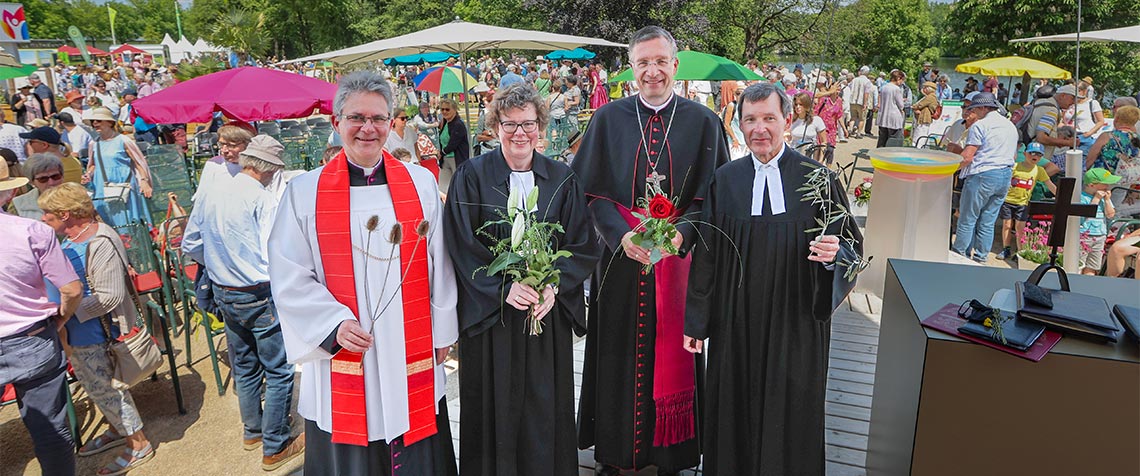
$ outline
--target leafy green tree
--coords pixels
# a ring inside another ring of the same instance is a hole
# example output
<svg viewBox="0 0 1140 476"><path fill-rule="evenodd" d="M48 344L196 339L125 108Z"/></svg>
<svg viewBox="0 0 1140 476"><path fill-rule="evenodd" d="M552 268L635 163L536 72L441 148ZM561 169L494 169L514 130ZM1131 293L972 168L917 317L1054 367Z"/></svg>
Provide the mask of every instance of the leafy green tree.
<svg viewBox="0 0 1140 476"><path fill-rule="evenodd" d="M824 14L830 2L823 0L710 0L709 18L714 30L713 36L733 42L738 37L742 51L724 51L729 58L744 59L759 58L764 55L797 42L813 32L820 33L821 24L826 27ZM736 44L726 45L735 48Z"/></svg>
<svg viewBox="0 0 1140 476"><path fill-rule="evenodd" d="M1073 72L1076 68L1076 42L1008 43L1012 39L1044 35L1072 33L1076 31L1077 0L961 0L953 5L948 21L951 26L952 39L963 56L986 57L1004 56L1016 54L1042 60ZM1110 91L1120 94L1135 94L1140 87L1136 79L1140 74L1140 55L1134 44L1128 43L1107 42L1103 43L1082 43L1080 54L1080 76L1091 76L1098 91ZM1082 29L1088 31L1135 25L1140 23L1140 11L1135 0L1084 0L1082 6Z"/></svg>
<svg viewBox="0 0 1140 476"><path fill-rule="evenodd" d="M847 25L857 25L845 42L856 62L860 64L867 64L880 69L899 69L910 74L918 70L923 61L932 61L939 56L938 47L929 46L936 37L927 0L859 0L841 10L836 22Z"/></svg>
<svg viewBox="0 0 1140 476"><path fill-rule="evenodd" d="M210 36L212 42L218 45L230 48L241 56L258 56L266 52L270 45L270 39L265 30L266 20L266 13L235 9L221 16L215 24Z"/></svg>

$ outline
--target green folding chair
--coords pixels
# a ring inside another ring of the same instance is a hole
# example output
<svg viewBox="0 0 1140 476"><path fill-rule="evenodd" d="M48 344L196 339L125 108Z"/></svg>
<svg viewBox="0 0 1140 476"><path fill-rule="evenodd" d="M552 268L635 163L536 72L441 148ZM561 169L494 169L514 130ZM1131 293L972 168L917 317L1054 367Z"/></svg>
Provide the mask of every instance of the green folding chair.
<svg viewBox="0 0 1140 476"><path fill-rule="evenodd" d="M128 261L137 275L131 279L140 297L147 296L142 312L146 313L148 318L145 323L152 335L161 336L165 345L165 351L180 415L186 413L182 392L175 362L171 335L172 329L176 328L173 288L168 271L163 267L161 254L151 238L149 227L142 223L136 222L114 228L120 236L126 249ZM157 323L161 330L155 329Z"/></svg>
<svg viewBox="0 0 1140 476"><path fill-rule="evenodd" d="M172 283L174 288L174 292L181 296L181 304L185 327L183 331L185 338L187 361L188 366L191 361L191 337L193 333L193 319L190 317L199 312L203 315L200 327L204 330L210 359L216 382L219 396L225 394L215 341L216 337L225 335L224 331L215 331L210 325L205 312L198 308L194 282L200 265L191 260L181 252L181 239L175 240L168 234L165 246L167 263L173 275ZM188 216L176 218L170 225L184 229L188 220Z"/></svg>

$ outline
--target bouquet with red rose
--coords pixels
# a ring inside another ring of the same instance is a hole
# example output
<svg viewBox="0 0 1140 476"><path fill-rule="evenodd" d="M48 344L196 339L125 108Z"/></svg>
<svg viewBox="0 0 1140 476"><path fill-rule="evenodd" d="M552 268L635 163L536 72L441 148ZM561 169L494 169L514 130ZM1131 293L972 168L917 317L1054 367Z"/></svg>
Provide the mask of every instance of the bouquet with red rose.
<svg viewBox="0 0 1140 476"><path fill-rule="evenodd" d="M861 184L856 187L853 192L855 204L859 206L866 206L869 202L871 198L872 186L872 177L866 177Z"/></svg>
<svg viewBox="0 0 1140 476"><path fill-rule="evenodd" d="M674 215L676 210L675 202L665 194L658 182L649 181L646 185L646 196L637 200L638 208L645 210L645 215L636 211L631 213L640 221L638 228L639 232L633 235L629 240L634 244L650 250L650 264L645 267L647 272L667 254L675 254L679 252L672 242L678 232L675 225L677 219Z"/></svg>

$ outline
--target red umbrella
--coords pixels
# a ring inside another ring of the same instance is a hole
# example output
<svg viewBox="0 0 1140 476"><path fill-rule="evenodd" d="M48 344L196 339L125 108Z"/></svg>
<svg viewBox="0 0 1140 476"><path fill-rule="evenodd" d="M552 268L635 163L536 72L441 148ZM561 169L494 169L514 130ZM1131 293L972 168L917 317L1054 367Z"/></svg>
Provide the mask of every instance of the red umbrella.
<svg viewBox="0 0 1140 476"><path fill-rule="evenodd" d="M147 54L147 52L137 47L128 44L124 44L114 50L110 53L115 55L127 53L132 54Z"/></svg>
<svg viewBox="0 0 1140 476"><path fill-rule="evenodd" d="M71 55L81 55L80 49L69 45L64 45L57 49L57 52L64 53ZM106 56L110 55L110 53L91 46L87 46L87 52L94 56Z"/></svg>
<svg viewBox="0 0 1140 476"><path fill-rule="evenodd" d="M174 123L209 122L214 111L222 111L227 117L248 121L258 121L305 117L312 115L315 109L324 114L332 114L332 102L337 88L335 84L298 74L255 67L240 67L211 74L185 81L133 102L132 107L136 114L151 123Z"/></svg>

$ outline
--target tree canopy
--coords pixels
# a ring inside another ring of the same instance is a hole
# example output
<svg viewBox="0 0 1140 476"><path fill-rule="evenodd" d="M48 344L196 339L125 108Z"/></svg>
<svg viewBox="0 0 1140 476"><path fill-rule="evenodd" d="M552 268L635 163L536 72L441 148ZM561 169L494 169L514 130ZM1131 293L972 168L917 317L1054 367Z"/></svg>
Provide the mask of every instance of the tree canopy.
<svg viewBox="0 0 1140 476"><path fill-rule="evenodd" d="M749 59L773 60L784 55L836 65L868 64L879 69L899 68L913 73L921 62L944 55L975 58L1016 54L1048 61L1063 68L1075 70L1075 43L1007 43L1012 38L1076 31L1077 0L958 0L953 3L932 3L927 0L601 0L325 0L196 0L182 12L184 35L192 41L199 38L255 56L296 57L347 47L443 24L457 17L479 23L598 37L623 43L638 28L651 24L661 25L672 32L682 47L722 55L743 63ZM90 0L28 0L24 2L32 38L66 38L66 27L75 25L89 38L102 41L111 39L106 4L118 10L115 28L118 40L156 43L167 33L177 37L174 2L167 0L113 0L102 5ZM1084 43L1081 52L1081 76L1092 76L1100 89L1134 93L1140 73L1140 58L1134 45L1111 43ZM1088 30L1140 24L1136 0L1083 0L1083 29ZM601 58L613 59L625 54L619 50L602 49Z"/></svg>

